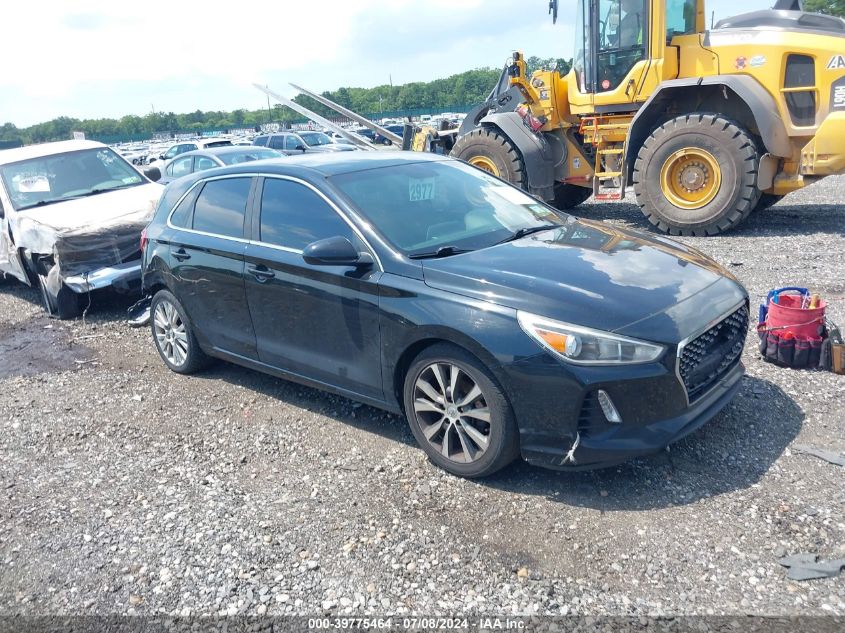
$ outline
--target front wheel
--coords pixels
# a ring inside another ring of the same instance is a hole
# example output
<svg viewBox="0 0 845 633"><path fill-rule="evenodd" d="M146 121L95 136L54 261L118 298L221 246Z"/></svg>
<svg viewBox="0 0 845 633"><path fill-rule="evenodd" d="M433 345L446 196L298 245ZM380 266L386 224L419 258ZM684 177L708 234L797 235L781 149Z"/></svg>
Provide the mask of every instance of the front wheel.
<svg viewBox="0 0 845 633"><path fill-rule="evenodd" d="M715 235L733 228L751 213L758 201L761 192L757 189L758 152L753 138L738 125L716 114L695 114L674 118L655 129L640 148L634 167L633 181L637 202L647 219L662 231L675 235Z"/></svg>
<svg viewBox="0 0 845 633"><path fill-rule="evenodd" d="M413 434L432 462L450 473L466 478L483 477L504 468L519 455L519 447L517 426L510 404L488 369L477 359L460 348L447 344L437 344L423 351L410 366L404 380L404 399L405 411Z"/></svg>
<svg viewBox="0 0 845 633"><path fill-rule="evenodd" d="M593 194L592 189L576 185L560 183L556 183L554 187L554 198L551 205L560 210L567 210L575 207L587 200Z"/></svg>
<svg viewBox="0 0 845 633"><path fill-rule="evenodd" d="M491 128L479 128L459 137L449 154L491 174L509 182L515 186L524 188L526 181L525 172L522 159L514 143L505 135Z"/></svg>

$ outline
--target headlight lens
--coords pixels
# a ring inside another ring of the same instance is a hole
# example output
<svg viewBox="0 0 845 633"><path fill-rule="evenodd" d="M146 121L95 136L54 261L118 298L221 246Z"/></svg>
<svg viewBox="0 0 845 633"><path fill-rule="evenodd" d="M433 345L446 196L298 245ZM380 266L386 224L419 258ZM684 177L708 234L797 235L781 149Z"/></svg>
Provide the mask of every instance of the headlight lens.
<svg viewBox="0 0 845 633"><path fill-rule="evenodd" d="M606 365L633 364L650 362L659 358L665 350L665 346L660 345L549 319L529 313L518 311L517 316L519 324L525 332L543 346L567 362L589 365Z"/></svg>

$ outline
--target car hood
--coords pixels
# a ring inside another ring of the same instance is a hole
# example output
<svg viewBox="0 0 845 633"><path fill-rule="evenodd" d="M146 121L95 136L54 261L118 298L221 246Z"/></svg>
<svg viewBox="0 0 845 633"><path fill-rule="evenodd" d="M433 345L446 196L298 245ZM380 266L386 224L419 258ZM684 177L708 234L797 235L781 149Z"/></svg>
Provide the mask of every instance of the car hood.
<svg viewBox="0 0 845 633"><path fill-rule="evenodd" d="M41 253L50 253L58 236L89 233L125 224L147 223L151 218L164 187L155 182L82 198L72 199L14 213L10 218L17 246Z"/></svg>
<svg viewBox="0 0 845 633"><path fill-rule="evenodd" d="M648 322L655 316L682 304L689 307L682 311L688 321L661 332L645 332L650 340L673 342L691 327L688 322L712 318L710 311L685 301L723 280L731 288L729 302L735 305L745 293L729 272L698 251L667 239L615 228L603 223L571 219L562 227L477 251L423 262L424 282L431 287L571 323L608 331L626 330L629 335L643 335L633 324Z"/></svg>

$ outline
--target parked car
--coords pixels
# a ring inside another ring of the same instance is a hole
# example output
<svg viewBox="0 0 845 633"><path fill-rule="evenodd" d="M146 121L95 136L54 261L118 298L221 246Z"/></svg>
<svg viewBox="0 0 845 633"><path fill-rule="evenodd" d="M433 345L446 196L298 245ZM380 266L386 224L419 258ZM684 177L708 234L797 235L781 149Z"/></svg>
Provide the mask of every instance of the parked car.
<svg viewBox="0 0 845 633"><path fill-rule="evenodd" d="M167 184L173 180L192 173L223 166L259 160L284 157L285 155L278 151L270 148L251 146L231 146L229 147L219 147L189 152L178 156L170 161L158 181L162 184Z"/></svg>
<svg viewBox="0 0 845 633"><path fill-rule="evenodd" d="M393 124L385 127L385 129L397 135L401 138L404 134L404 124ZM378 133L376 133L373 142L377 144L387 145L391 145L392 141Z"/></svg>
<svg viewBox="0 0 845 633"><path fill-rule="evenodd" d="M748 294L731 274L700 252L668 239L567 216L493 176L456 160L430 154L362 152L356 154L316 155L222 168L192 175L170 184L146 233L143 286L151 294L152 338L165 364L176 373L195 373L213 356L341 395L406 416L415 437L434 464L468 478L490 474L521 455L528 461L552 468L597 467L657 451L695 430L725 407L739 388L748 318Z"/></svg>
<svg viewBox="0 0 845 633"><path fill-rule="evenodd" d="M100 143L74 140L37 145L0 152L0 271L38 288L46 311L61 318L71 318L79 313L79 294L110 286L120 290L138 289L140 282L140 233L152 216L163 187L152 182L112 149Z"/></svg>
<svg viewBox="0 0 845 633"><path fill-rule="evenodd" d="M327 135L321 132L310 131L293 132L289 131L257 136L252 143L257 146L265 146L275 149L288 155L303 153L323 153L345 151L354 151L358 148L352 145L336 143Z"/></svg>
<svg viewBox="0 0 845 633"><path fill-rule="evenodd" d="M172 159L179 155L192 151L217 147L225 147L233 145L231 140L217 137L207 137L209 138L195 139L188 141L183 141L172 145L162 154L156 157L148 157L148 164L155 164L160 170L164 170Z"/></svg>

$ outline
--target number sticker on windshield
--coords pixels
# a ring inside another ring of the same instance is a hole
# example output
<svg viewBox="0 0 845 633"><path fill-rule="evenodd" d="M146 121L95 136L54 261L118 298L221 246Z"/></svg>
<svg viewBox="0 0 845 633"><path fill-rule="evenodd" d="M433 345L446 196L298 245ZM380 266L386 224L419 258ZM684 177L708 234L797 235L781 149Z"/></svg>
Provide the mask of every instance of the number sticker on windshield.
<svg viewBox="0 0 845 633"><path fill-rule="evenodd" d="M18 179L15 183L19 193L50 193L50 183L48 178L44 176L31 176Z"/></svg>
<svg viewBox="0 0 845 633"><path fill-rule="evenodd" d="M435 186L435 178L433 177L419 179L411 178L409 180L409 202L419 201L430 200L434 198Z"/></svg>

